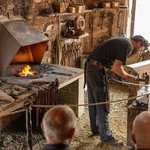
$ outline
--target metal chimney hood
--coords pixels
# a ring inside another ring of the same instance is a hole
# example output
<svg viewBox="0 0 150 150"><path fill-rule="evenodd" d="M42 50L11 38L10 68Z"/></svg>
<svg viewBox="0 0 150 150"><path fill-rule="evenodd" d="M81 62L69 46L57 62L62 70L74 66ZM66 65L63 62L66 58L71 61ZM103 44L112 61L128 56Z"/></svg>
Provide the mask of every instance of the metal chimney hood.
<svg viewBox="0 0 150 150"><path fill-rule="evenodd" d="M1 19L0 17L0 72L3 70L5 70L11 62L14 57L19 50L20 48L31 45L34 45L38 43L42 43L48 41L48 38L42 33L36 30L31 26L26 23L24 19L20 18L10 19L5 18Z"/></svg>

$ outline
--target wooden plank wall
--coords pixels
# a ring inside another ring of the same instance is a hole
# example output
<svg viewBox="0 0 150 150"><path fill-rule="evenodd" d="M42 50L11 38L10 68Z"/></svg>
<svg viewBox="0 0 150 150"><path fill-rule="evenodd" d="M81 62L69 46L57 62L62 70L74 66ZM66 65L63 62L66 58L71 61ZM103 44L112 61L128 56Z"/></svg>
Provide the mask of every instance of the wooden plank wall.
<svg viewBox="0 0 150 150"><path fill-rule="evenodd" d="M71 54L69 53L69 49L65 50L65 52L68 51L68 56L65 58L70 57L70 60L75 61L70 64L68 59L65 64L62 60L63 55L64 57L63 49L65 44L59 41L67 42L64 40L62 40L61 33L61 21L63 17L66 17L65 13L59 13L55 14L52 6L53 0L40 0L42 1L37 3L30 0L10 0L4 1L6 0L0 0L0 15L9 16L9 17L14 16L23 16L31 24L40 31L44 32L48 32L50 41L49 44L49 50L46 54L44 58L43 62L48 63L52 63L70 66L79 67L79 60L82 55L86 55L93 51L93 50L98 44L111 37L116 36L121 36L125 34L127 29L128 9L128 0L120 0L121 8L99 8L90 10L86 10L85 12L80 14L80 15L84 16L86 24L85 27L85 33L89 34L83 38L80 38L80 40L74 40L75 45L79 45L80 49ZM71 43L68 45L64 48L70 47ZM72 14L72 16L77 16L78 14ZM92 1L94 4L98 0ZM88 1L84 0L85 4ZM81 0L80 3L83 2L83 0ZM100 3L105 0L101 0ZM74 54L76 57L75 59Z"/></svg>

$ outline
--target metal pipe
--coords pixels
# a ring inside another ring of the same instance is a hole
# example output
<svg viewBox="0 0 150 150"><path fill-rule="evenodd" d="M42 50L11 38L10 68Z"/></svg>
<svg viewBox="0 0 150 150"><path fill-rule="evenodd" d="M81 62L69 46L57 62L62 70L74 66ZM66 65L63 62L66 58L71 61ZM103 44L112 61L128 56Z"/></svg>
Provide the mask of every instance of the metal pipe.
<svg viewBox="0 0 150 150"><path fill-rule="evenodd" d="M32 109L30 105L26 110L26 132L27 146L28 150L33 150L32 147L32 114L31 110L32 112L31 108Z"/></svg>

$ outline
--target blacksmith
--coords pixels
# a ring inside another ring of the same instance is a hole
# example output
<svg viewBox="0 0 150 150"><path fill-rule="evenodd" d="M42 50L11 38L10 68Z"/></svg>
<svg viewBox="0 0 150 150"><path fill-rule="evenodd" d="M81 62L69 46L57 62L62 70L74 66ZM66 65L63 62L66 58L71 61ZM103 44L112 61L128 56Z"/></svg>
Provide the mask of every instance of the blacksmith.
<svg viewBox="0 0 150 150"><path fill-rule="evenodd" d="M138 78L134 76L130 74L129 74L125 71L123 66L126 64L126 60L129 55L134 54L140 49L144 47L147 47L148 43L145 39L144 37L138 35L133 37L130 40L126 38L119 37L121 38L113 38L106 41L97 47L88 57L86 64L85 71L86 69L86 74L85 74L87 86L88 94L88 99L89 103L93 103L104 102L108 100L109 98L108 94L107 81L107 77L105 71L106 67L107 68L111 69L112 72L125 79L126 80L132 80L132 81L137 79ZM95 135L99 134L101 138L101 141L105 143L115 144L117 143L112 134L109 128L108 121L108 114L109 112L107 108L107 105L103 105L99 106L90 106L89 108L89 112L91 128L93 135Z"/></svg>

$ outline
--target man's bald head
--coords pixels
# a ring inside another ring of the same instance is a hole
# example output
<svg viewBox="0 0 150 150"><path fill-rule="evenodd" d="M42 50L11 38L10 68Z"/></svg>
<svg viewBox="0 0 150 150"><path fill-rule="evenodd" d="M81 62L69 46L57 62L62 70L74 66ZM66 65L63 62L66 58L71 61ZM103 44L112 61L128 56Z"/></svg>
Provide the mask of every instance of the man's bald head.
<svg viewBox="0 0 150 150"><path fill-rule="evenodd" d="M133 136L133 141L135 142L137 149L150 149L150 112L148 111L144 111L146 112L143 112L136 117L133 124L132 134Z"/></svg>
<svg viewBox="0 0 150 150"><path fill-rule="evenodd" d="M76 123L76 117L73 111L70 107L66 106L63 106L59 105L61 106L56 106L46 112L43 118L42 124L42 128L47 142L51 142L50 141L57 144L58 143L63 143L67 141L65 140L70 140L74 134Z"/></svg>

